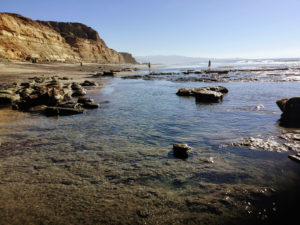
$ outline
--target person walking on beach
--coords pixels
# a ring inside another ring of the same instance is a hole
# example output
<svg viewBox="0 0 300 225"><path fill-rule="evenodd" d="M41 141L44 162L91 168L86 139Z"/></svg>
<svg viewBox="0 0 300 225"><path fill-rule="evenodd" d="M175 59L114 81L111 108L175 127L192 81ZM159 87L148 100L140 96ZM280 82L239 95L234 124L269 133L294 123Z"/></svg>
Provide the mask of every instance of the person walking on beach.
<svg viewBox="0 0 300 225"><path fill-rule="evenodd" d="M211 65L211 61L209 59L208 64L208 69L210 72Z"/></svg>
<svg viewBox="0 0 300 225"><path fill-rule="evenodd" d="M151 65L149 61L148 65L148 69L150 74Z"/></svg>

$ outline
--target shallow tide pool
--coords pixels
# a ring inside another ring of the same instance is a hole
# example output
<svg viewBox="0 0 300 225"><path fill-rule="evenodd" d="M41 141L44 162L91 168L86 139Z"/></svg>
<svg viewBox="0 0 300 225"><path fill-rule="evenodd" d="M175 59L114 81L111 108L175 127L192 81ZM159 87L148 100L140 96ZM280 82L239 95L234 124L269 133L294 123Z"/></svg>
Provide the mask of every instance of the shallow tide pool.
<svg viewBox="0 0 300 225"><path fill-rule="evenodd" d="M6 108L0 109L0 224L206 224L250 224L272 220L285 212L285 193L291 193L299 182L300 166L286 157L288 153L279 153L233 147L228 144L243 137L258 136L266 137L279 135L286 130L277 124L281 114L275 102L279 98L297 96L299 91L298 82L244 82L222 83L179 83L162 80L125 80L115 78L107 80L108 84L104 88L90 91L88 95L101 105L99 109L87 111L85 114L66 117L47 117L37 114L22 113ZM190 88L222 84L230 90L221 104L196 104L194 97L180 97L175 94L179 88ZM193 149L187 160L176 159L171 152L173 143L188 143ZM258 112L254 107L262 103L265 107ZM213 157L214 163L207 163L205 159Z"/></svg>

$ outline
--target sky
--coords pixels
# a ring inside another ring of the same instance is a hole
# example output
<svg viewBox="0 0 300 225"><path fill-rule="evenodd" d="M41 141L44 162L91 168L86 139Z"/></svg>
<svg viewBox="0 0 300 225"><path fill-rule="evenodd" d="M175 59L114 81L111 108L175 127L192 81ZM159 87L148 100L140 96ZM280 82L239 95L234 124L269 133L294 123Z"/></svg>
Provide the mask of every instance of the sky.
<svg viewBox="0 0 300 225"><path fill-rule="evenodd" d="M290 57L300 57L300 0L146 0L49 0L45 1L37 0L0 0L0 11L17 13L32 19L83 23L95 29L110 48L120 51L130 52L135 56L160 55L179 55L195 57L228 58L267 58Z"/></svg>

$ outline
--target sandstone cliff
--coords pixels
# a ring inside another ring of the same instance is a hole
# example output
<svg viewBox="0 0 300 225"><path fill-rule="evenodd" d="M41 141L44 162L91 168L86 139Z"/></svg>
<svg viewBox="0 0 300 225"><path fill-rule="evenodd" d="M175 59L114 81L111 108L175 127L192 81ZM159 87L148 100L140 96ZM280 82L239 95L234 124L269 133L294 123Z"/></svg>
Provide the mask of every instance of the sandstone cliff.
<svg viewBox="0 0 300 225"><path fill-rule="evenodd" d="M112 49L108 48L104 41L99 36L97 32L91 28L83 24L77 23L69 23L46 21L35 21L17 14L5 13L0 13L0 58L23 60L29 60L36 59L42 61L80 62L78 61L88 62L111 63L137 63L130 53L120 53Z"/></svg>

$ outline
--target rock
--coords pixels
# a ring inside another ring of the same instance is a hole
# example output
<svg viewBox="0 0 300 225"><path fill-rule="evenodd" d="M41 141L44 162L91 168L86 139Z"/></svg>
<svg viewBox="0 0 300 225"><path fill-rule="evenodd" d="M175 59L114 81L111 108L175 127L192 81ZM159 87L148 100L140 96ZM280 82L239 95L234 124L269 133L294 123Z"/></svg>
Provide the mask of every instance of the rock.
<svg viewBox="0 0 300 225"><path fill-rule="evenodd" d="M82 104L87 103L94 103L94 100L89 98L81 97L79 97L77 101L79 103L84 103Z"/></svg>
<svg viewBox="0 0 300 225"><path fill-rule="evenodd" d="M72 96L74 97L78 96L82 96L86 95L86 92L84 88L79 84L75 82L73 82L71 86L71 88L73 91Z"/></svg>
<svg viewBox="0 0 300 225"><path fill-rule="evenodd" d="M256 106L255 109L257 111L258 111L264 108L264 105L260 104Z"/></svg>
<svg viewBox="0 0 300 225"><path fill-rule="evenodd" d="M81 103L83 107L83 108L90 109L94 109L99 107L99 104L94 103L94 100L89 98L80 97L79 99L78 97L78 103Z"/></svg>
<svg viewBox="0 0 300 225"><path fill-rule="evenodd" d="M206 91L212 91L219 92L225 94L229 92L227 88L222 86L206 86L208 87L194 88L190 89L184 88L180 88L176 94L180 96L195 96L197 92Z"/></svg>
<svg viewBox="0 0 300 225"><path fill-rule="evenodd" d="M82 89L80 89L73 91L72 97L73 95L73 97L82 96L86 95L86 91Z"/></svg>
<svg viewBox="0 0 300 225"><path fill-rule="evenodd" d="M279 107L282 112L285 112L285 105L288 100L288 98L284 98L284 99L277 100L276 103L278 107Z"/></svg>
<svg viewBox="0 0 300 225"><path fill-rule="evenodd" d="M123 76L120 78L125 79L141 79L144 77L141 75L130 75L128 76Z"/></svg>
<svg viewBox="0 0 300 225"><path fill-rule="evenodd" d="M257 138L251 137L247 137L249 138L243 138L241 141L235 142L232 143L233 146L244 147L250 149L261 149L269 151L282 152L288 151L289 150L287 146L275 140L274 137L270 137L267 139Z"/></svg>
<svg viewBox="0 0 300 225"><path fill-rule="evenodd" d="M62 80L70 80L70 78L65 76L58 79Z"/></svg>
<svg viewBox="0 0 300 225"><path fill-rule="evenodd" d="M220 86L207 86L209 87L204 87L204 89L212 91L220 92L224 94L228 93L229 91L226 87Z"/></svg>
<svg viewBox="0 0 300 225"><path fill-rule="evenodd" d="M84 112L82 109L65 108L61 107L47 107L45 110L45 114L48 116L65 116L69 115L80 114Z"/></svg>
<svg viewBox="0 0 300 225"><path fill-rule="evenodd" d="M187 158L189 153L189 152L192 148L186 144L173 144L173 152L175 157L182 158Z"/></svg>
<svg viewBox="0 0 300 225"><path fill-rule="evenodd" d="M180 88L176 94L180 96L194 96L194 91L193 90L195 89Z"/></svg>
<svg viewBox="0 0 300 225"><path fill-rule="evenodd" d="M208 163L214 163L214 158L212 157L208 157L210 158L206 158L202 159L203 162Z"/></svg>
<svg viewBox="0 0 300 225"><path fill-rule="evenodd" d="M30 108L29 109L28 111L32 113L44 113L46 108L48 107L45 105L37 105L39 106L35 106Z"/></svg>
<svg viewBox="0 0 300 225"><path fill-rule="evenodd" d="M102 75L103 76L114 76L114 72L112 71L104 71Z"/></svg>
<svg viewBox="0 0 300 225"><path fill-rule="evenodd" d="M276 103L283 113L282 113L280 121L281 121L281 125L285 125L295 127L299 127L300 125L300 97L292 97L294 98L285 99L287 98L278 100L277 99Z"/></svg>
<svg viewBox="0 0 300 225"><path fill-rule="evenodd" d="M8 90L0 90L0 94L6 94L11 95L15 93L13 90L12 90L6 89Z"/></svg>
<svg viewBox="0 0 300 225"><path fill-rule="evenodd" d="M78 103L71 102L67 102L65 103L60 104L57 106L63 108L78 109L82 109L82 104Z"/></svg>
<svg viewBox="0 0 300 225"><path fill-rule="evenodd" d="M207 90L196 91L195 94L196 102L203 102L207 103L216 102L221 102L223 99L223 94L220 92L213 91Z"/></svg>
<svg viewBox="0 0 300 225"><path fill-rule="evenodd" d="M82 87L79 83L75 82L74 81L71 85L71 89L73 90L77 90L82 89Z"/></svg>
<svg viewBox="0 0 300 225"><path fill-rule="evenodd" d="M99 107L99 104L94 103L90 102L87 102L83 104L83 108L90 109L94 109Z"/></svg>
<svg viewBox="0 0 300 225"><path fill-rule="evenodd" d="M20 95L18 94L5 94L1 93L3 94L0 93L0 105L5 105L10 104L16 101L20 100Z"/></svg>
<svg viewBox="0 0 300 225"><path fill-rule="evenodd" d="M288 157L293 160L300 163L300 154L299 153L295 155L289 155Z"/></svg>
<svg viewBox="0 0 300 225"><path fill-rule="evenodd" d="M82 84L81 82L81 86L97 86L97 83L92 81L85 80Z"/></svg>

